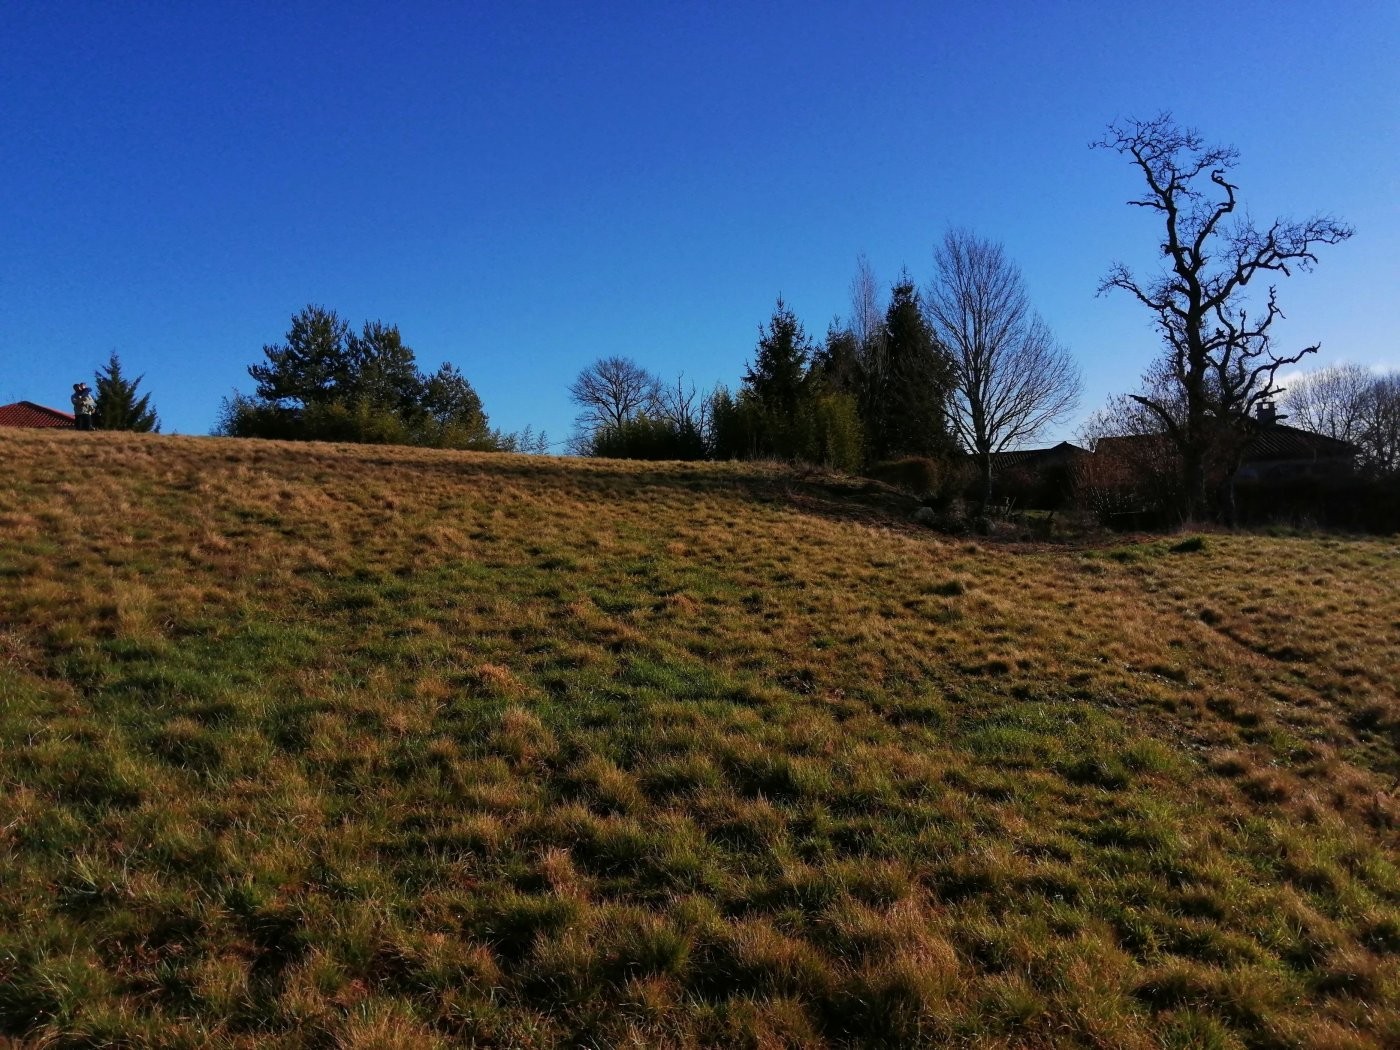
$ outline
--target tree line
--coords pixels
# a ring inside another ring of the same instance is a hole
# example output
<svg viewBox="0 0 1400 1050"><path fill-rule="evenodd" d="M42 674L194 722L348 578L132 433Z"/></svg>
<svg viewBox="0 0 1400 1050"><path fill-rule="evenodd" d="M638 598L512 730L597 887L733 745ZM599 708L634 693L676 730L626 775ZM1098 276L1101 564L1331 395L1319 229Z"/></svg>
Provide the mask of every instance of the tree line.
<svg viewBox="0 0 1400 1050"><path fill-rule="evenodd" d="M755 349L736 392L722 385L703 395L681 377L672 385L629 358L603 357L583 370L569 389L579 412L571 445L580 454L648 458L780 458L851 470L914 457L947 467L969 453L977 464L983 500L991 493L995 454L1032 439L1076 407L1082 382L1077 367L1029 301L1021 271L997 243L963 229L950 230L934 252L934 275L922 290L905 271L883 297L867 259L858 259L848 317L832 321L817 343L780 295L768 321L760 325Z"/></svg>
<svg viewBox="0 0 1400 1050"><path fill-rule="evenodd" d="M662 459L778 458L855 471L915 457L952 476L951 464L974 464L981 503L992 494L997 453L1027 444L1075 411L1082 386L1079 370L1030 303L1021 271L1000 244L955 228L934 248L932 274L921 288L906 271L883 293L867 259L858 259L849 311L815 340L780 294L737 386L700 391L682 375L669 382L627 356L602 356L580 372L568 389L578 413L567 449L581 455ZM1260 299L1246 295L1262 282L1313 268L1319 248L1347 241L1353 229L1328 216L1257 223L1243 210L1231 175L1239 154L1162 114L1148 120L1116 120L1093 146L1127 158L1145 188L1127 203L1155 219L1154 250L1163 265L1145 276L1114 263L1098 290L1124 292L1145 309L1160 342L1138 390L1117 396L1090 419L1088 437L1150 433L1171 448L1171 493L1181 519L1233 516L1233 481L1260 408L1286 394L1279 375L1319 350L1319 342L1280 352L1271 329L1282 313L1273 284ZM405 443L469 449L546 451L549 443L529 429L517 435L493 429L471 382L451 363L424 374L396 325L365 321L358 330L323 306L309 306L295 315L283 341L262 347L264 360L248 368L257 390L224 399L216 432L225 435ZM1358 444L1368 471L1395 472L1400 454L1400 380L1338 365L1298 381L1284 403L1303 427ZM135 419L134 385L127 391L114 354L107 386L123 391L116 414Z"/></svg>

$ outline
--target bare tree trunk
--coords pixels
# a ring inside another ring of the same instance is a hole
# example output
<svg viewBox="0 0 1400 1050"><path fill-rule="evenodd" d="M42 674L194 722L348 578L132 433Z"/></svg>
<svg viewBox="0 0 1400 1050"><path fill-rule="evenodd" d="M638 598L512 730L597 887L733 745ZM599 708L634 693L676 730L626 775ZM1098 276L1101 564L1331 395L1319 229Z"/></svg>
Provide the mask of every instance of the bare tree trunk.
<svg viewBox="0 0 1400 1050"><path fill-rule="evenodd" d="M1181 508L1183 520L1189 523L1197 522L1208 504L1205 464L1203 452L1197 448L1188 448L1182 453L1184 489Z"/></svg>
<svg viewBox="0 0 1400 1050"><path fill-rule="evenodd" d="M1222 523L1232 528L1237 525L1237 511L1235 481L1236 472L1232 470L1222 483L1219 494L1220 498L1219 517Z"/></svg>
<svg viewBox="0 0 1400 1050"><path fill-rule="evenodd" d="M993 486L992 457L990 451L984 451L978 456L981 477L980 496L978 508L978 516L984 516L991 501Z"/></svg>

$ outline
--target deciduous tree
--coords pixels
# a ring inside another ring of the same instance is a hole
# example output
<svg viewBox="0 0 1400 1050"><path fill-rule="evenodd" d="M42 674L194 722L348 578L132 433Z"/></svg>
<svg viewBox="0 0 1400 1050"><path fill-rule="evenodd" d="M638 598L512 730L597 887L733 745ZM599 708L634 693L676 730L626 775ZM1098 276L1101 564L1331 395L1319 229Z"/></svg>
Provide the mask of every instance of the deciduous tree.
<svg viewBox="0 0 1400 1050"><path fill-rule="evenodd" d="M570 442L572 451L589 455L598 433L611 428L619 428L638 413L652 407L658 395L660 384L657 378L631 358L620 356L610 356L597 360L580 372L569 388L570 398L580 410Z"/></svg>
<svg viewBox="0 0 1400 1050"><path fill-rule="evenodd" d="M1245 290L1253 280L1313 267L1318 246L1340 243L1351 236L1351 227L1323 215L1300 221L1278 219L1264 227L1236 214L1238 187L1227 178L1239 159L1234 147L1209 145L1197 131L1179 126L1168 113L1152 119L1114 122L1096 145L1128 157L1146 182L1145 192L1127 203L1154 213L1162 228L1159 250L1165 265L1157 274L1139 279L1124 263L1114 264L1099 290L1122 289L1148 309L1165 344L1164 369L1184 400L1185 412L1179 419L1149 393L1131 395L1150 411L1179 450L1183 466L1185 514L1192 518L1207 505L1206 464L1217 441L1231 440L1230 431L1246 427L1254 406L1277 395L1276 372L1319 349L1316 343L1282 355L1273 350L1270 328L1281 312L1272 285L1262 305L1249 302ZM1232 514L1230 472L1223 493L1225 515Z"/></svg>
<svg viewBox="0 0 1400 1050"><path fill-rule="evenodd" d="M1355 444L1360 448L1363 468L1374 473L1389 474L1400 470L1400 373L1378 374L1357 364L1337 364L1306 374L1291 382L1282 403L1296 424L1306 429Z"/></svg>
<svg viewBox="0 0 1400 1050"><path fill-rule="evenodd" d="M1081 384L1077 368L1029 302L1020 269L1006 256L1002 246L963 230L950 230L934 253L934 275L923 304L934 336L949 355L953 372L953 394L949 403L949 417L957 438L977 460L982 476L982 504L986 503L992 492L994 454L1033 438L1051 424L1061 420L1077 405Z"/></svg>

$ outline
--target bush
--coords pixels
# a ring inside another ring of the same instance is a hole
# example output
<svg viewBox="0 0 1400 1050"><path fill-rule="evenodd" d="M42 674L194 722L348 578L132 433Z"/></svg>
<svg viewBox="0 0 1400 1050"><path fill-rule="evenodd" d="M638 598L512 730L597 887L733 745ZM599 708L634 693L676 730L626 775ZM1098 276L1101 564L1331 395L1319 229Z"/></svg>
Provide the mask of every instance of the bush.
<svg viewBox="0 0 1400 1050"><path fill-rule="evenodd" d="M993 479L993 498L1011 501L1018 509L1061 510L1069 508L1075 501L1076 491L1073 467L1067 464L1056 464L1037 469L1027 466L1018 466L996 474ZM977 500L981 494L983 482L979 472L964 493L966 500Z"/></svg>
<svg viewBox="0 0 1400 1050"><path fill-rule="evenodd" d="M948 510L960 502L963 490L967 488L972 470L965 462L927 457L906 457L874 464L865 471L866 476L906 490L918 496L928 505L939 510Z"/></svg>
<svg viewBox="0 0 1400 1050"><path fill-rule="evenodd" d="M594 435L588 454L599 457L647 460L702 460L706 453L705 440L697 427L641 413L618 426L605 427Z"/></svg>
<svg viewBox="0 0 1400 1050"><path fill-rule="evenodd" d="M796 421L797 458L809 463L844 471L854 471L860 468L863 452L862 425L855 399L849 395L833 392L821 394L806 400L800 405Z"/></svg>
<svg viewBox="0 0 1400 1050"><path fill-rule="evenodd" d="M1238 521L1242 524L1300 524L1383 534L1400 531L1400 477L1368 477L1352 475L1235 482L1235 496Z"/></svg>
<svg viewBox="0 0 1400 1050"><path fill-rule="evenodd" d="M937 489L943 473L943 466L936 460L926 457L907 457L899 459L885 461L871 465L866 472L866 476L909 491L922 496Z"/></svg>
<svg viewBox="0 0 1400 1050"><path fill-rule="evenodd" d="M223 401L213 434L232 437L376 444L395 444L486 451L512 450L512 438L487 428L483 420L479 426L440 421L425 413L413 415L363 399L350 404L337 401L294 409L237 393Z"/></svg>
<svg viewBox="0 0 1400 1050"><path fill-rule="evenodd" d="M712 453L715 459L750 459L773 458L850 471L858 469L863 459L862 426L855 398L848 394L810 387L805 389L795 411L790 414L763 405L757 397L746 391L735 397L725 390L718 391L712 402Z"/></svg>

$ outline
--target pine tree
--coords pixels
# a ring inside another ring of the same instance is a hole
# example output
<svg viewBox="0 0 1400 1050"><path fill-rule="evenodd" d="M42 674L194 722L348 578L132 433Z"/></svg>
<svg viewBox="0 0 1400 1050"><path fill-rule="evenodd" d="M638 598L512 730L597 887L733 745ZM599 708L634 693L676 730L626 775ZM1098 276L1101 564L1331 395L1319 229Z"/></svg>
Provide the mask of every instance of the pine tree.
<svg viewBox="0 0 1400 1050"><path fill-rule="evenodd" d="M113 351L106 366L95 374L96 398L95 424L98 429L143 432L160 432L158 415L150 405L150 393L137 397L137 389L144 375L130 381L123 375L118 355Z"/></svg>
<svg viewBox="0 0 1400 1050"><path fill-rule="evenodd" d="M389 408L410 417L422 408L425 392L425 380L418 368L414 351L404 343L397 325L387 325L379 321L365 321L359 334L350 334L346 341L347 356L350 362L350 372L336 396L347 402L365 401L382 408Z"/></svg>
<svg viewBox="0 0 1400 1050"><path fill-rule="evenodd" d="M294 317L284 343L264 345L263 350L268 363L249 366L248 372L257 382L257 398L279 405L290 402L297 408L343 399L358 378L359 369L350 347L352 336L348 324L333 311L310 304Z"/></svg>
<svg viewBox="0 0 1400 1050"><path fill-rule="evenodd" d="M871 454L875 460L906 456L945 456L956 450L947 423L947 409L953 381L952 366L947 354L938 344L923 315L919 294L906 272L893 288L884 324L885 368L870 386L870 403L866 413Z"/></svg>
<svg viewBox="0 0 1400 1050"><path fill-rule="evenodd" d="M801 396L807 361L814 350L802 325L780 295L767 328L760 324L757 350L754 362L745 372L744 381L748 390L755 396L766 412L785 420L793 417Z"/></svg>

